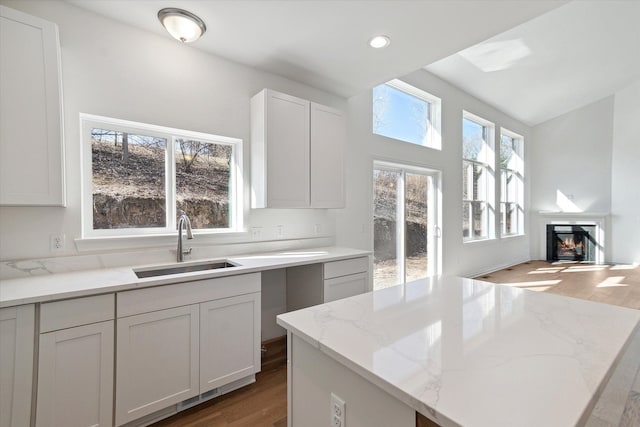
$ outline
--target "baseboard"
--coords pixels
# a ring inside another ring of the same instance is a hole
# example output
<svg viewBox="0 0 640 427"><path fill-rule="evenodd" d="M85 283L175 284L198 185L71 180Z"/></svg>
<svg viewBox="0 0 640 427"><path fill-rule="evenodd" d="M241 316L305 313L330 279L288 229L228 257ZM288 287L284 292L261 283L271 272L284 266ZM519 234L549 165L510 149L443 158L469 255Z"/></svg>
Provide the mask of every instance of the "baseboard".
<svg viewBox="0 0 640 427"><path fill-rule="evenodd" d="M487 275L503 269L511 267L527 262L532 261L531 259L527 258L521 260L496 266L493 266L485 270L480 271L470 274L465 275L465 277L472 278L480 279L480 276Z"/></svg>

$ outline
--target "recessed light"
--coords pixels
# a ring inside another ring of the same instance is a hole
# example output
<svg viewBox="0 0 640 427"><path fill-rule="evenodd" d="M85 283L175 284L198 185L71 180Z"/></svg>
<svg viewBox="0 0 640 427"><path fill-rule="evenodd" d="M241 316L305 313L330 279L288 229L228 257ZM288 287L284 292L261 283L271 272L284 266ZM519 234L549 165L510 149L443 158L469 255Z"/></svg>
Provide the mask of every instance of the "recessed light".
<svg viewBox="0 0 640 427"><path fill-rule="evenodd" d="M390 43L390 39L388 36L384 35L373 36L369 41L369 45L372 47L377 49L387 47Z"/></svg>

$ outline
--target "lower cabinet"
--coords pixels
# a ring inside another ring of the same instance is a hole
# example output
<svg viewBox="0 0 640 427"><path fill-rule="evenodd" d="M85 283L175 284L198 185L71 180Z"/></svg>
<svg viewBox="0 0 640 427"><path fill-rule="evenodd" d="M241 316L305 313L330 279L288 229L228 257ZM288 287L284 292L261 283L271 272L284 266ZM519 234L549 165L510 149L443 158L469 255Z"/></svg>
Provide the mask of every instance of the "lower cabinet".
<svg viewBox="0 0 640 427"><path fill-rule="evenodd" d="M146 416L155 417L157 412L214 389L255 374L260 371L260 325L261 311L260 272L136 290L118 293L116 364L116 426L122 425Z"/></svg>
<svg viewBox="0 0 640 427"><path fill-rule="evenodd" d="M31 413L35 327L35 308L33 304L0 309L0 427L22 427L30 425Z"/></svg>
<svg viewBox="0 0 640 427"><path fill-rule="evenodd" d="M113 425L114 330L114 294L109 294L40 304L40 325L37 392L36 427L90 427L109 427Z"/></svg>
<svg viewBox="0 0 640 427"><path fill-rule="evenodd" d="M116 424L121 425L164 408L195 396L199 394L199 357L198 348L199 326L198 305L190 305L127 317L118 319L117 333Z"/></svg>
<svg viewBox="0 0 640 427"><path fill-rule="evenodd" d="M261 356L260 351L260 314L261 298L259 293L253 293L204 303L200 305L200 394L242 378L260 371Z"/></svg>
<svg viewBox="0 0 640 427"><path fill-rule="evenodd" d="M114 321L102 322L40 334L38 385L38 394L36 420L36 427L57 427L62 426L75 427L103 426L107 427L112 425Z"/></svg>

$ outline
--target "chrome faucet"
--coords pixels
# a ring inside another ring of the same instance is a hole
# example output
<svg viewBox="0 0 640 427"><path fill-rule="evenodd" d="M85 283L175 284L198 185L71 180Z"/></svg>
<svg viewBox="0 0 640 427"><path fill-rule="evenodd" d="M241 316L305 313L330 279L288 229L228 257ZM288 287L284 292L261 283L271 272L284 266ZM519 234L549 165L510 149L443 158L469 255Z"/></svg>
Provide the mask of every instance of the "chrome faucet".
<svg viewBox="0 0 640 427"><path fill-rule="evenodd" d="M180 216L178 220L178 231L177 254L177 262L184 262L184 254L191 254L192 248L190 248L186 251L183 250L182 235L182 231L183 227L186 227L186 235L187 239L193 239L193 237L190 220L186 213L184 211L180 211Z"/></svg>

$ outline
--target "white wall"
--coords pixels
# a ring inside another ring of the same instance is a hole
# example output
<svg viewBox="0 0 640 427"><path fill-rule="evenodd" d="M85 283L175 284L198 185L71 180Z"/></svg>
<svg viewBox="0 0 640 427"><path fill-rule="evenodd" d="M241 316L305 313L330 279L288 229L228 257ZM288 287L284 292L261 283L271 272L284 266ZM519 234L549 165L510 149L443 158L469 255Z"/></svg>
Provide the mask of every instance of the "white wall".
<svg viewBox="0 0 640 427"><path fill-rule="evenodd" d="M552 211L566 211L566 206L574 203L577 212L594 213L608 213L611 208L610 194L611 184L611 157L613 126L613 118L612 114L614 98L611 96L533 127L533 145L531 149L531 209L535 212L543 210ZM569 200L558 200L558 191L562 192Z"/></svg>
<svg viewBox="0 0 640 427"><path fill-rule="evenodd" d="M611 215L612 222L611 227L613 245L611 253L611 260L624 263L640 263L640 80L615 94L613 121Z"/></svg>
<svg viewBox="0 0 640 427"><path fill-rule="evenodd" d="M307 86L222 59L181 44L168 35L162 36L137 29L102 17L61 1L0 0L2 4L59 24L61 42L64 98L64 125L66 148L66 174L68 207L64 208L38 207L0 207L0 260L8 260L78 254L73 240L81 237L80 218L80 141L78 116L81 112L239 138L244 141L244 167L248 177L250 161L249 145L250 131L250 97L266 87L346 110L346 100ZM277 224L285 224L285 238L296 239L315 237L315 224L320 224L321 234L333 237L335 223L333 212L326 210L249 210L249 180L245 180L245 225L262 227L262 239L274 238ZM54 233L66 234L66 252L54 254L49 252L49 236ZM238 237L199 239L213 244L251 241L249 234Z"/></svg>
<svg viewBox="0 0 640 427"><path fill-rule="evenodd" d="M369 250L373 250L372 193L372 172L373 160L385 160L428 168L442 171L442 186L443 214L442 234L443 260L442 273L446 275L466 275L477 274L529 260L529 235L467 243L462 242L462 111L466 110L495 123L498 134L501 126L522 135L525 141L525 186L529 188L528 154L530 142L530 128L503 113L423 70L419 70L401 79L442 99L442 151L435 150L386 138L372 133L372 92L368 91L349 100L349 113L350 127L347 151L347 205L345 209L336 213L336 238L339 245L355 247ZM526 217L525 230L528 234L528 222Z"/></svg>

